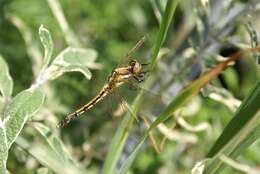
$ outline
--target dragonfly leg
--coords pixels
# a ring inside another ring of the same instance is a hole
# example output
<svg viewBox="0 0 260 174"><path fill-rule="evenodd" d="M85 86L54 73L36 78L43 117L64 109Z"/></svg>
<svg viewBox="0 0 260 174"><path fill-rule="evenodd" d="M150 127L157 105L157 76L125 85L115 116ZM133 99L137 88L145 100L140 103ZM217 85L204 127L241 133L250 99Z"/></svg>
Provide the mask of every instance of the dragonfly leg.
<svg viewBox="0 0 260 174"><path fill-rule="evenodd" d="M134 79L139 83L143 81L145 80L143 79L142 79L136 76L133 76Z"/></svg>
<svg viewBox="0 0 260 174"><path fill-rule="evenodd" d="M139 83L143 82L144 80L144 76L139 77L141 76L133 76L134 79Z"/></svg>
<svg viewBox="0 0 260 174"><path fill-rule="evenodd" d="M151 71L146 70L148 71L143 71L138 74L137 77L139 80L139 81L143 81L145 78L145 74Z"/></svg>
<svg viewBox="0 0 260 174"><path fill-rule="evenodd" d="M151 63L142 63L141 66L147 66Z"/></svg>
<svg viewBox="0 0 260 174"><path fill-rule="evenodd" d="M138 74L141 75L143 75L141 76L146 75L144 74L151 72L148 70L144 71L143 71Z"/></svg>

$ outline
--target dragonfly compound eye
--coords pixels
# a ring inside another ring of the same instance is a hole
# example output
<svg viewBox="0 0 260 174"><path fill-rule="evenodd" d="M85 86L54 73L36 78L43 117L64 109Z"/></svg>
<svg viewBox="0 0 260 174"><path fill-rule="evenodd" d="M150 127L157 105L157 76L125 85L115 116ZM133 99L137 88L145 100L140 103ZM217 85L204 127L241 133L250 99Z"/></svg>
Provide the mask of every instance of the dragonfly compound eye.
<svg viewBox="0 0 260 174"><path fill-rule="evenodd" d="M132 66L132 71L134 74L138 74L141 70L142 68L141 64L136 61L135 62Z"/></svg>

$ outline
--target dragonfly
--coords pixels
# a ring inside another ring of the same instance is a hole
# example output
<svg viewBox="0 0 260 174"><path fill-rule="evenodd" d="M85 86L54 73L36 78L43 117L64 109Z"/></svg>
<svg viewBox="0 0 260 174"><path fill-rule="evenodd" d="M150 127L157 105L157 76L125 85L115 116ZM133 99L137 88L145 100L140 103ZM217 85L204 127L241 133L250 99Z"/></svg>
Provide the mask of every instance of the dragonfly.
<svg viewBox="0 0 260 174"><path fill-rule="evenodd" d="M146 67L150 64L146 63L141 63L134 59L129 61L128 65L115 68L114 68L108 76L107 81L103 86L96 96L91 99L91 100L81 107L75 111L67 115L64 119L60 121L57 125L58 128L62 128L69 124L70 122L84 113L87 112L103 99L109 94L110 94L116 89L127 83L132 83L133 80L138 83L142 82L145 78L145 76L148 71ZM145 35L127 54L125 58L125 59L129 59L130 58L132 53L136 51L144 42L145 40Z"/></svg>

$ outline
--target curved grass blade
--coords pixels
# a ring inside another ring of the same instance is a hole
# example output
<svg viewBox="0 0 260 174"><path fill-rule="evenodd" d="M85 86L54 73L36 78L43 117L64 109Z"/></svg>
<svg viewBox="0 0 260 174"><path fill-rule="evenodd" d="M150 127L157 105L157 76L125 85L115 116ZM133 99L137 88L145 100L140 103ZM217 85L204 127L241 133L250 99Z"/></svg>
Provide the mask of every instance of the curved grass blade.
<svg viewBox="0 0 260 174"><path fill-rule="evenodd" d="M81 45L81 44L75 33L69 25L62 9L60 2L57 0L47 0L47 2L51 10L59 25L64 35L66 42L71 46L76 47L80 47Z"/></svg>
<svg viewBox="0 0 260 174"><path fill-rule="evenodd" d="M171 23L173 15L178 4L178 0L168 0L167 3L164 15L163 16L162 22L161 22L158 35L157 38L155 46L153 51L151 63L151 68L152 70L155 66L156 60L161 47L162 47L164 41L166 37L169 26Z"/></svg>
<svg viewBox="0 0 260 174"><path fill-rule="evenodd" d="M31 60L33 65L32 64L32 68L35 78L41 69L42 65L42 56L41 52L39 48L38 41L36 42L35 38L34 40L33 32L29 26L19 17L12 13L7 13L6 16L20 32L22 36L26 46L26 49L27 53ZM45 53L48 50L44 50Z"/></svg>
<svg viewBox="0 0 260 174"><path fill-rule="evenodd" d="M217 153L219 152L221 148L223 148L232 137L234 137L245 125L246 127L246 123L250 121L255 114L259 111L260 107L260 81L258 81L255 87L249 96L244 100L239 108L235 114L234 118L233 118L225 128L220 136L208 154L207 157L212 157Z"/></svg>
<svg viewBox="0 0 260 174"><path fill-rule="evenodd" d="M225 155L231 157L233 160L237 156L254 142L251 140L255 140L260 137L259 130L260 120L259 122L260 116L260 81L258 81L250 94L243 102L235 114L233 118L225 128L220 136L214 145L211 149L207 156L209 158L213 158L209 162L205 169L204 173L208 174L211 173L216 173L219 169L223 167L223 162L219 159L220 155Z"/></svg>
<svg viewBox="0 0 260 174"><path fill-rule="evenodd" d="M113 138L109 148L106 160L103 168L102 171L103 174L114 174L116 170L115 167L117 162L119 158L125 143L129 134L129 132L134 122L136 115L137 112L139 108L142 97L141 95L142 91L140 91L140 92L135 99L132 105L131 113L126 114L119 126L114 137ZM149 86L152 81L152 80L149 79L145 82L144 87Z"/></svg>
<svg viewBox="0 0 260 174"><path fill-rule="evenodd" d="M179 108L190 99L199 92L201 88L207 84L210 81L216 77L226 68L229 63L234 61L241 57L243 54L248 53L255 52L260 50L260 47L255 47L257 48L249 49L245 50L234 54L230 56L230 58L223 62L218 64L216 67L209 71L204 73L203 75L188 86L181 91L172 101L150 126L150 127L145 134L140 142L136 147L134 151L126 161L124 165L120 171L122 171L119 173L126 173L134 160L134 159L136 155L140 149L143 143L148 136L150 131L154 128L159 124L163 122L170 117L171 117L171 114Z"/></svg>
<svg viewBox="0 0 260 174"><path fill-rule="evenodd" d="M134 119L131 115L126 115L128 116L125 116L112 140L112 142L109 148L109 149L102 172L104 174L114 174L116 170L115 167L123 148L129 133L129 131L133 125ZM152 55L151 67L152 69L155 65L156 60L160 49L164 41L170 24L177 5L179 1L168 0L166 8L161 25L160 26L159 31ZM142 100L142 92L140 91L133 103L132 106L133 113L136 114L139 108L141 100ZM146 80L144 84L144 88L148 88L152 82L152 78Z"/></svg>
<svg viewBox="0 0 260 174"><path fill-rule="evenodd" d="M164 121L170 117L172 113L178 109L181 105L185 103L191 98L199 92L202 87L203 87L210 81L219 75L223 70L227 68L227 67L230 63L235 61L241 57L242 55L254 52L256 52L260 51L260 47L256 47L256 48L249 49L238 52L230 56L230 58L223 62L219 63L216 67L209 71L204 73L203 75L188 86L181 91L172 101L166 108L157 118L151 125L148 131L150 131L154 128L160 123Z"/></svg>

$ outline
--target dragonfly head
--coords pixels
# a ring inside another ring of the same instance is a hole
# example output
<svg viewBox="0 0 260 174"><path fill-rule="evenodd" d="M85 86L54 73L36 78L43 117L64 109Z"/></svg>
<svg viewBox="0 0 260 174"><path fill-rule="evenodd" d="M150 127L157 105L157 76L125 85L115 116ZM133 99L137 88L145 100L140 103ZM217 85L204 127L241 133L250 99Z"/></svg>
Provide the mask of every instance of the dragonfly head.
<svg viewBox="0 0 260 174"><path fill-rule="evenodd" d="M129 67L130 65L132 69L132 73L135 74L141 73L140 72L142 68L142 65L138 62L135 60L131 60L129 63Z"/></svg>

